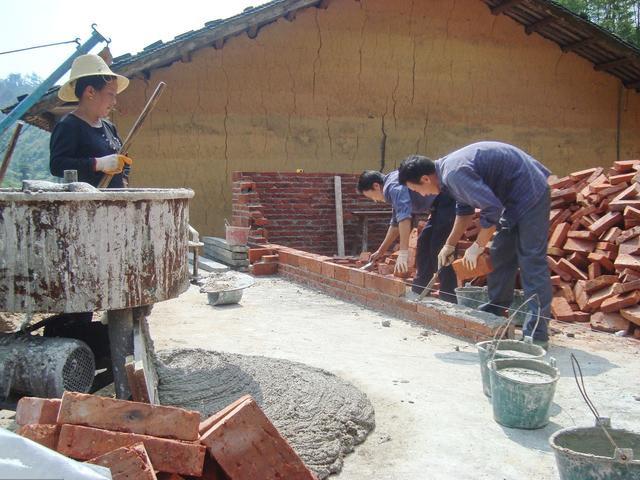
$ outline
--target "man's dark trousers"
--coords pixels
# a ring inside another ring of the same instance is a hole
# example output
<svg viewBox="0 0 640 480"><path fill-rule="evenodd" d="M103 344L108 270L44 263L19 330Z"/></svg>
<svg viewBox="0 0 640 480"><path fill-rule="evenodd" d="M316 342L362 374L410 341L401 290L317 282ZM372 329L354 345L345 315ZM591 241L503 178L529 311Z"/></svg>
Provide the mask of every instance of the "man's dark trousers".
<svg viewBox="0 0 640 480"><path fill-rule="evenodd" d="M433 202L430 219L418 238L416 256L416 262L417 272L412 289L415 293L421 293L437 270L438 261L437 257L451 231L455 218L455 200L446 194L440 193ZM456 304L455 289L457 285L457 281L455 273L451 265L443 268L439 275L440 287L440 299Z"/></svg>

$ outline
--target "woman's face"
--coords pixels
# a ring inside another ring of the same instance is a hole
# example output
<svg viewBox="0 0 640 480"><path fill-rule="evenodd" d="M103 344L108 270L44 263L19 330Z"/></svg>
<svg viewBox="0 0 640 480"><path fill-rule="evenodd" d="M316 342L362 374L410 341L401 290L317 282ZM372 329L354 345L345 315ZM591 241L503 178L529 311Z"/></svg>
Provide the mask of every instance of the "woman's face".
<svg viewBox="0 0 640 480"><path fill-rule="evenodd" d="M117 80L114 79L106 84L104 88L97 90L92 87L88 87L83 96L83 101L86 97L90 110L100 118L108 117L109 114L116 104L117 88Z"/></svg>

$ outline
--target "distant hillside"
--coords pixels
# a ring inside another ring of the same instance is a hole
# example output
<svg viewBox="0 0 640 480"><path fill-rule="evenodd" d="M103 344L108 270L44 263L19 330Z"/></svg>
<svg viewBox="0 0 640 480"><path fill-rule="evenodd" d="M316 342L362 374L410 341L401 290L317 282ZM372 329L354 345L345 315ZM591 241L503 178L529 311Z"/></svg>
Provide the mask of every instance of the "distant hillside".
<svg viewBox="0 0 640 480"><path fill-rule="evenodd" d="M37 179L54 180L49 171L49 133L30 125L25 125L23 128L11 160L9 169L1 186L6 187L19 187L23 179ZM43 81L35 75L10 74L7 78L0 79L0 108L14 104L18 96L30 93ZM8 143L16 126L11 126L0 138L0 162L4 157ZM5 118L0 112L0 119Z"/></svg>

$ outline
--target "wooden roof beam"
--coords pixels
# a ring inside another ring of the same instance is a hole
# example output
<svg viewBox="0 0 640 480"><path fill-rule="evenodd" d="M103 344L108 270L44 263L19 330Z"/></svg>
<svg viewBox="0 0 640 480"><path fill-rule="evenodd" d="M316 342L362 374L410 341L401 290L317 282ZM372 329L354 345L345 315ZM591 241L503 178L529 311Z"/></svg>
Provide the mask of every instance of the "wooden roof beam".
<svg viewBox="0 0 640 480"><path fill-rule="evenodd" d="M538 31L544 27L554 22L556 18L552 16L547 16L530 24L525 26L525 31L527 35L531 35L533 33Z"/></svg>
<svg viewBox="0 0 640 480"><path fill-rule="evenodd" d="M572 43L561 46L562 52L567 53L573 51L582 47L590 45L597 42L599 40L594 37L587 37L589 38L582 39Z"/></svg>
<svg viewBox="0 0 640 480"><path fill-rule="evenodd" d="M491 12L492 14L497 15L504 12L505 11L518 4L523 2L525 0L504 0L503 2L495 6L491 7L490 6Z"/></svg>
<svg viewBox="0 0 640 480"><path fill-rule="evenodd" d="M632 62L632 58L628 57L624 57L618 59L594 65L594 69L597 71L607 71L627 64Z"/></svg>

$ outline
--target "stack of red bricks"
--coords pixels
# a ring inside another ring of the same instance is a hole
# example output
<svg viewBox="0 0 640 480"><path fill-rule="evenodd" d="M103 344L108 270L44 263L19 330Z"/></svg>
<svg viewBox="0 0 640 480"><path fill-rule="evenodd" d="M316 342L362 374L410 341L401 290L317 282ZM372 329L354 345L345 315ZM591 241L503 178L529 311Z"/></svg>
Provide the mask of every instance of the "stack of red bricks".
<svg viewBox="0 0 640 480"><path fill-rule="evenodd" d="M551 194L550 226L547 256L554 291L552 314L558 321L590 323L592 329L610 332L625 331L640 340L640 160L615 161L609 170L599 167L572 173L562 178L550 177ZM457 246L459 256L474 242L480 229L477 215ZM475 279L474 284L481 285L486 280L482 277ZM464 276L457 268L459 280ZM488 263L486 271L491 269Z"/></svg>
<svg viewBox="0 0 640 480"><path fill-rule="evenodd" d="M639 181L640 160L615 161L608 171L600 167L576 172L562 178L550 180L552 201L550 218L551 224L548 248L548 263L551 270L555 294L552 305L552 313L557 320L572 322L590 322L593 329L611 332L623 330L633 333L640 339L640 222L640 188Z"/></svg>
<svg viewBox="0 0 640 480"><path fill-rule="evenodd" d="M199 413L174 407L152 405L84 394L65 392L61 400L24 397L19 401L16 416L19 434L71 458L110 468L114 480L135 479L183 479L232 480L285 478L295 480L311 480L316 479L250 396L243 397L201 423Z"/></svg>

